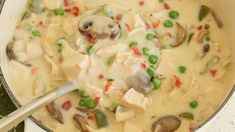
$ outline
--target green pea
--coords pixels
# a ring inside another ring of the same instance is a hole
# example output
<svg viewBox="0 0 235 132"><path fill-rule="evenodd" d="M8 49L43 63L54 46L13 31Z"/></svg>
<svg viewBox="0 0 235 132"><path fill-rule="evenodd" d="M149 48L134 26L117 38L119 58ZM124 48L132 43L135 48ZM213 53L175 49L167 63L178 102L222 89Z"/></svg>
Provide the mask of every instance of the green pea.
<svg viewBox="0 0 235 132"><path fill-rule="evenodd" d="M133 41L129 43L129 47L134 47L138 45L138 42L134 41Z"/></svg>
<svg viewBox="0 0 235 132"><path fill-rule="evenodd" d="M164 26L168 28L174 27L173 26L173 22L170 20L165 20L164 22Z"/></svg>
<svg viewBox="0 0 235 132"><path fill-rule="evenodd" d="M194 100L190 102L189 105L190 107L194 109L198 106L198 102L195 100Z"/></svg>
<svg viewBox="0 0 235 132"><path fill-rule="evenodd" d="M149 54L148 55L149 49L147 47L143 47L142 50L143 55L148 56Z"/></svg>
<svg viewBox="0 0 235 132"><path fill-rule="evenodd" d="M62 8L58 8L54 10L54 14L57 16L63 16L64 14L64 9Z"/></svg>
<svg viewBox="0 0 235 132"><path fill-rule="evenodd" d="M179 69L179 72L183 74L184 73L186 72L187 68L184 66L179 66L178 71Z"/></svg>
<svg viewBox="0 0 235 132"><path fill-rule="evenodd" d="M148 68L147 70L147 74L151 77L155 75L153 74L155 74L153 69L152 68Z"/></svg>
<svg viewBox="0 0 235 132"><path fill-rule="evenodd" d="M40 31L38 30L33 30L31 33L33 37L39 37L40 35Z"/></svg>
<svg viewBox="0 0 235 132"><path fill-rule="evenodd" d="M158 60L158 56L154 55L150 55L149 58L149 62L152 64L156 64Z"/></svg>
<svg viewBox="0 0 235 132"><path fill-rule="evenodd" d="M81 98L79 102L79 106L85 107L86 105L86 100L83 98Z"/></svg>
<svg viewBox="0 0 235 132"><path fill-rule="evenodd" d="M169 12L169 17L172 19L177 19L179 16L179 12L173 10Z"/></svg>
<svg viewBox="0 0 235 132"><path fill-rule="evenodd" d="M160 80L156 78L154 78L151 83L152 83L153 89L155 90L160 88L161 84L161 80Z"/></svg>
<svg viewBox="0 0 235 132"><path fill-rule="evenodd" d="M164 3L164 0L159 0L160 3Z"/></svg>
<svg viewBox="0 0 235 132"><path fill-rule="evenodd" d="M89 109L94 109L96 106L96 104L95 104L93 99L92 98L88 98L86 101L86 107L91 108Z"/></svg>
<svg viewBox="0 0 235 132"><path fill-rule="evenodd" d="M146 36L146 40L152 41L154 39L154 35L150 33L149 32Z"/></svg>

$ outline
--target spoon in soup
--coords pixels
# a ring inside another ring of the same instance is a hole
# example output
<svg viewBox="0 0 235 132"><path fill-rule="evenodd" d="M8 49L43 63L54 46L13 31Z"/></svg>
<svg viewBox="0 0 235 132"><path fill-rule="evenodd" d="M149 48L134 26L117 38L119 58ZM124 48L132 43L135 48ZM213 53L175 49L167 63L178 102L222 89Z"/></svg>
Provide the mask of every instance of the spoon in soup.
<svg viewBox="0 0 235 132"><path fill-rule="evenodd" d="M75 90L79 90L79 86L74 82L70 82L62 86L57 89L46 94L33 100L27 104L21 107L15 111L4 117L0 120L0 131L7 131L9 130L31 115L37 111L41 108L50 103L56 99L70 92Z"/></svg>

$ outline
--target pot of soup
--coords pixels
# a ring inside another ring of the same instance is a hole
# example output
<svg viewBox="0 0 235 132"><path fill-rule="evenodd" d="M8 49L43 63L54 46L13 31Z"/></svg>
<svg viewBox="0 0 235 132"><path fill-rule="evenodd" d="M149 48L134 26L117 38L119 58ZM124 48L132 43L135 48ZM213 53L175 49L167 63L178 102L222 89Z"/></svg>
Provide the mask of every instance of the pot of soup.
<svg viewBox="0 0 235 132"><path fill-rule="evenodd" d="M206 124L223 106L230 98L233 93L233 87L235 80L234 54L235 50L235 27L233 14L235 5L232 0L223 1L215 0L130 0L45 0L24 0L18 1L8 0L4 3L0 18L0 37L1 47L0 57L1 75L6 89L17 107L25 104L36 98L49 92L70 81L77 81L81 90L72 92L52 102L32 115L31 119L39 126L45 130L59 132L65 131L98 132L185 132L194 131Z"/></svg>

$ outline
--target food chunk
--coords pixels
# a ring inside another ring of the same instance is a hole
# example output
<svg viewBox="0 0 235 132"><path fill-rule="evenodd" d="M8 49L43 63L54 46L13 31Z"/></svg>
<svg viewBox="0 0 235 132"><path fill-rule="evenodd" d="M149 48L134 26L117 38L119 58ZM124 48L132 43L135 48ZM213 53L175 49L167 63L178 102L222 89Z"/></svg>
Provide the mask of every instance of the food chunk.
<svg viewBox="0 0 235 132"><path fill-rule="evenodd" d="M63 43L62 57L63 61L61 67L65 74L68 80L73 80L77 78L81 72L81 71L85 71L89 63L89 59L88 55L80 54L82 53L77 52L71 48L68 44L69 43Z"/></svg>
<svg viewBox="0 0 235 132"><path fill-rule="evenodd" d="M127 107L140 111L145 110L147 105L147 101L148 99L142 94L136 91L132 88L126 92L122 99L124 105Z"/></svg>
<svg viewBox="0 0 235 132"><path fill-rule="evenodd" d="M126 107L118 106L115 113L115 117L117 122L119 122L127 120L135 116L137 114L132 110L124 108Z"/></svg>

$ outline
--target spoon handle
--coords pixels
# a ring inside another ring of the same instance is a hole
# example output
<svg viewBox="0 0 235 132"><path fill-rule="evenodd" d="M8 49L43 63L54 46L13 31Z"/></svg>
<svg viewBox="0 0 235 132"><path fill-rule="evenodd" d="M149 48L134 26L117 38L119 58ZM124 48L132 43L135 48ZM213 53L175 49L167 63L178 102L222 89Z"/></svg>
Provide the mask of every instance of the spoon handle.
<svg viewBox="0 0 235 132"><path fill-rule="evenodd" d="M28 117L34 113L39 109L44 106L48 104L57 98L63 95L76 89L77 89L75 85L73 83L69 83L63 86L62 86L56 90L48 93L48 94L42 96L37 98L13 112L8 115L0 120L0 132L4 131L8 131L9 130Z"/></svg>

